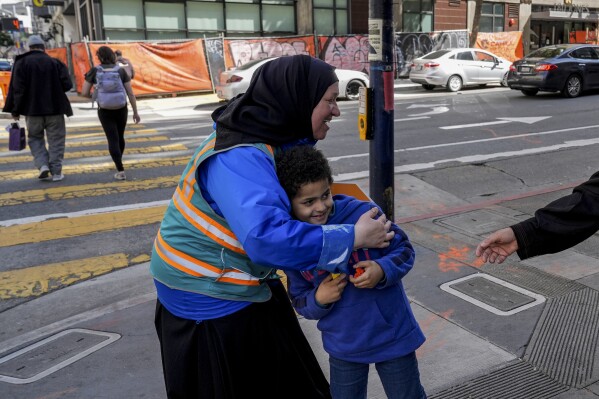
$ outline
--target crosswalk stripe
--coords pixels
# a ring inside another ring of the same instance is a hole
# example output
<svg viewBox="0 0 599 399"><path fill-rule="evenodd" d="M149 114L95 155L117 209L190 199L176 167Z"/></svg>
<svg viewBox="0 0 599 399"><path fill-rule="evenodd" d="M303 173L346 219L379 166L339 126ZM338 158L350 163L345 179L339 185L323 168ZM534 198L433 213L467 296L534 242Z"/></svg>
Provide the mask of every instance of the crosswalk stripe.
<svg viewBox="0 0 599 399"><path fill-rule="evenodd" d="M5 247L22 244L42 242L87 235L95 233L139 226L160 222L166 209L166 205L137 209L69 218L53 219L30 223L16 225L0 228L0 235L2 239L0 247Z"/></svg>
<svg viewBox="0 0 599 399"><path fill-rule="evenodd" d="M134 148L128 147L126 151L127 154L143 154L174 151L183 151L188 149L184 144L168 144L166 145L143 147L138 147ZM108 149L103 150L76 151L72 152L66 151L64 155L64 159L85 158L109 156ZM33 160L32 154L24 154L22 155L4 157L0 157L0 164L7 163L28 162Z"/></svg>
<svg viewBox="0 0 599 399"><path fill-rule="evenodd" d="M61 200L77 198L86 198L96 196L110 195L141 190L147 190L174 187L180 178L179 175L140 180L133 180L105 183L87 184L72 186L53 186L49 188L6 193L0 194L0 206L8 206L26 204L45 201L46 200Z"/></svg>
<svg viewBox="0 0 599 399"><path fill-rule="evenodd" d="M142 159L128 160L123 162L126 170L132 170L146 168L156 168L186 165L189 161L189 155L178 157L155 159ZM75 174L94 173L110 171L114 171L114 164L111 162L100 162L96 164L63 165L62 171L64 175ZM30 170L19 170L17 171L12 171L0 172L0 182L5 181L11 181L36 178L38 172Z"/></svg>
<svg viewBox="0 0 599 399"><path fill-rule="evenodd" d="M71 141L67 140L66 145L67 148L76 147L91 146L102 145L106 146L107 142L105 138L103 139L96 140L93 138L91 139L79 139L76 141ZM170 140L168 136L161 135L159 136L135 137L128 138L126 135L126 143L138 143L158 141L165 141Z"/></svg>
<svg viewBox="0 0 599 399"><path fill-rule="evenodd" d="M105 135L104 131L101 129L96 132L90 133L84 133L80 134L74 133L67 133L66 138L69 139L87 138L92 137L100 137L100 136L104 137ZM160 133L155 129L140 129L138 130L126 130L125 135L125 139L129 136L142 135L156 133Z"/></svg>
<svg viewBox="0 0 599 399"><path fill-rule="evenodd" d="M98 276L122 268L148 261L149 255L140 255L130 259L128 255L123 253L109 255L44 265L35 266L9 271L0 272L0 296L1 300L38 296L56 290L83 280Z"/></svg>
<svg viewBox="0 0 599 399"><path fill-rule="evenodd" d="M73 131L79 132L80 131L98 130L98 128L101 132L102 128L99 124L97 120L96 122L85 125L75 126L67 126L67 134L68 134ZM141 124L136 124L127 128L130 129L142 129L146 127L145 125Z"/></svg>

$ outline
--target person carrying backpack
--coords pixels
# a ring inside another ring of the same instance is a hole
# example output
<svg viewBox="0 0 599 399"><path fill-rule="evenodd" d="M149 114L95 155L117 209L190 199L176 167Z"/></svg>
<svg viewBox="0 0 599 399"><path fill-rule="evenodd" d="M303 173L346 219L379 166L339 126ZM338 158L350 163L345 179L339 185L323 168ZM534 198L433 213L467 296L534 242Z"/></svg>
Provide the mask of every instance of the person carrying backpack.
<svg viewBox="0 0 599 399"><path fill-rule="evenodd" d="M82 90L82 96L90 96L92 85L94 85L93 99L98 105L98 116L107 138L109 152L117 170L114 176L116 180L126 180L122 158L125 147L124 135L128 116L127 97L133 110L133 123L139 123L140 119L137 109L136 99L131 86L131 79L125 70L117 64L116 56L112 49L106 46L101 46L97 51L96 55L100 61L100 65L91 68L85 75L85 80Z"/></svg>
<svg viewBox="0 0 599 399"><path fill-rule="evenodd" d="M134 79L135 75L135 71L133 65L129 59L122 56L122 54L121 50L116 50L115 53L118 65L125 70L131 79Z"/></svg>

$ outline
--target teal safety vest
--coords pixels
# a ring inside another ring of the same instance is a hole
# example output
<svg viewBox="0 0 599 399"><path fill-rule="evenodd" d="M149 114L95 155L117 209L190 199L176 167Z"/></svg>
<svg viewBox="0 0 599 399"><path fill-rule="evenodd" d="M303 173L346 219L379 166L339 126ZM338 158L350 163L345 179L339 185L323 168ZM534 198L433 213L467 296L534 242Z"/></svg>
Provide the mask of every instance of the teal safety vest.
<svg viewBox="0 0 599 399"><path fill-rule="evenodd" d="M198 293L221 299L260 302L267 301L271 296L270 288L263 282L274 275L274 269L257 265L251 261L225 219L214 212L202 195L199 184L196 180L196 172L201 163L211 156L219 152L214 150L215 132L199 146L185 169L170 203L166 211L154 243L150 266L150 270L154 278L171 288ZM262 150L274 161L274 148L264 144L247 144Z"/></svg>

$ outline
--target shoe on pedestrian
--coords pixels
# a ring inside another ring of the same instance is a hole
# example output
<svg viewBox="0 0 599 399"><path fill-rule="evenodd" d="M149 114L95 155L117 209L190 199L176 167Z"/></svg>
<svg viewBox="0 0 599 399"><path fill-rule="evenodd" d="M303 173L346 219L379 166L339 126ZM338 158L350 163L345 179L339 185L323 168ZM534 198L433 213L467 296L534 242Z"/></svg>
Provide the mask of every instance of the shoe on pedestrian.
<svg viewBox="0 0 599 399"><path fill-rule="evenodd" d="M64 175L62 174L57 174L52 176L52 181L56 182L59 181L63 180L64 179Z"/></svg>
<svg viewBox="0 0 599 399"><path fill-rule="evenodd" d="M50 171L48 166L46 165L42 165L39 170L40 173L39 174L38 178L41 179L45 179L49 177Z"/></svg>
<svg viewBox="0 0 599 399"><path fill-rule="evenodd" d="M116 173L115 172L114 179L119 180L126 180L126 176L124 171L120 171Z"/></svg>

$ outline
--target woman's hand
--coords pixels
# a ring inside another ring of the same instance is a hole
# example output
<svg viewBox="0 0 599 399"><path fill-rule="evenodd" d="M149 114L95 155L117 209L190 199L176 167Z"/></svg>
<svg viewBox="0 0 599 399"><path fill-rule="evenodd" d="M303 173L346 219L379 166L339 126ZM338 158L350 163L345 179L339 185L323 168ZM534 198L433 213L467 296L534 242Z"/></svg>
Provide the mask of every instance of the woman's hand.
<svg viewBox="0 0 599 399"><path fill-rule="evenodd" d="M476 249L476 254L478 257L482 257L485 262L496 263L500 264L504 262L506 258L518 250L518 244L514 232L511 228L504 228L493 233L488 237L479 243L478 247Z"/></svg>
<svg viewBox="0 0 599 399"><path fill-rule="evenodd" d="M394 231L390 232L391 222L387 220L386 216L383 213L378 219L374 219L380 211L375 207L361 216L355 226L354 250L362 248L385 248L389 246L389 242L394 236Z"/></svg>
<svg viewBox="0 0 599 399"><path fill-rule="evenodd" d="M139 123L141 119L140 118L139 114L135 111L133 114L133 120L135 124Z"/></svg>
<svg viewBox="0 0 599 399"><path fill-rule="evenodd" d="M330 273L319 285L315 294L315 298L318 304L325 306L330 304L336 302L341 299L341 296L347 283L346 274L341 274L334 278Z"/></svg>

